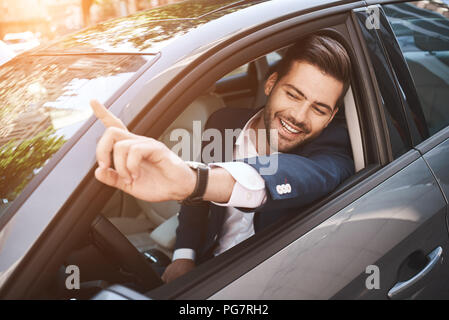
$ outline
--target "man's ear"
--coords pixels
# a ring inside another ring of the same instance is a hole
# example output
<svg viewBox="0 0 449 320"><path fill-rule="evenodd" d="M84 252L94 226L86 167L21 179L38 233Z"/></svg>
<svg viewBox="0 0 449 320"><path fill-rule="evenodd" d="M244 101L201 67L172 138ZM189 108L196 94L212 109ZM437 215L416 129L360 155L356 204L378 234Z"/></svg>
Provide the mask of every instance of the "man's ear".
<svg viewBox="0 0 449 320"><path fill-rule="evenodd" d="M268 97L277 80L278 75L277 72L275 72L271 74L266 81L264 87L264 92Z"/></svg>
<svg viewBox="0 0 449 320"><path fill-rule="evenodd" d="M335 106L333 111L328 121L325 126L326 128L329 125L338 111L339 110L338 106Z"/></svg>

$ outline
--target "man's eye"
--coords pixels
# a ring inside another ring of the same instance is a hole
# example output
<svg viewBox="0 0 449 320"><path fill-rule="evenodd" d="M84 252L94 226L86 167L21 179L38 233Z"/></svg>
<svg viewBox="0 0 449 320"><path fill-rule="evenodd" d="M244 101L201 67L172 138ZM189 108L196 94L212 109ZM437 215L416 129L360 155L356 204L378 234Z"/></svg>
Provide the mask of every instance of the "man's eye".
<svg viewBox="0 0 449 320"><path fill-rule="evenodd" d="M287 91L287 95L292 98L298 100L296 99L300 99L298 97L291 93Z"/></svg>
<svg viewBox="0 0 449 320"><path fill-rule="evenodd" d="M324 115L327 113L323 111L318 107L314 107L314 108L320 115Z"/></svg>

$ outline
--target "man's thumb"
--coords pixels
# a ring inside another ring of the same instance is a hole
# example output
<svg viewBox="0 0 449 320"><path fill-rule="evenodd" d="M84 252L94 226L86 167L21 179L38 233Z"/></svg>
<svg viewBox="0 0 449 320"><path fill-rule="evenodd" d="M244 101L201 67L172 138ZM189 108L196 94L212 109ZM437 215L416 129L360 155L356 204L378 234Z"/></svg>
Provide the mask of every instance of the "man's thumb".
<svg viewBox="0 0 449 320"><path fill-rule="evenodd" d="M95 175L96 179L105 184L114 187L119 187L118 185L119 177L118 173L113 170L114 169L106 168L100 168L100 167L95 170Z"/></svg>

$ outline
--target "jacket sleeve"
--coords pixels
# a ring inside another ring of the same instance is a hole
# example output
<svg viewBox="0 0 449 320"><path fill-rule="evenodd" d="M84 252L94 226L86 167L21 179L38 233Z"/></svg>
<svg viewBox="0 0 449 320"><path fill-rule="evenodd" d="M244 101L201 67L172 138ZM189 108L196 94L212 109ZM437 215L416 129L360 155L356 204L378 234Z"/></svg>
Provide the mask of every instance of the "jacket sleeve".
<svg viewBox="0 0 449 320"><path fill-rule="evenodd" d="M277 209L284 209L304 206L328 194L347 178L351 176L354 171L352 159L341 155L330 153L322 153L305 157L293 154L279 154L269 156L271 161L278 161L278 170L273 174L269 174L261 175L265 182L267 193L267 198L265 203L260 207L253 210L262 212ZM256 158L254 163L248 163L256 169L259 169L265 165L261 164L260 157ZM287 192L282 192L282 185L289 185ZM277 160L272 159L277 156Z"/></svg>
<svg viewBox="0 0 449 320"><path fill-rule="evenodd" d="M200 249L206 233L208 221L209 208L210 206L208 202L203 206L190 206L182 205L178 217L179 224L176 231L176 236L175 249L186 248L193 249L198 255L198 250Z"/></svg>
<svg viewBox="0 0 449 320"><path fill-rule="evenodd" d="M255 209L255 211L266 211L302 207L328 194L349 177L354 174L354 167L348 134L346 129L342 127L333 127L311 144L301 150L301 155L293 153L280 153L262 157L249 158L243 160L257 170L265 182L265 187L267 191L267 200L263 205ZM263 169L274 164L276 168L265 173Z"/></svg>

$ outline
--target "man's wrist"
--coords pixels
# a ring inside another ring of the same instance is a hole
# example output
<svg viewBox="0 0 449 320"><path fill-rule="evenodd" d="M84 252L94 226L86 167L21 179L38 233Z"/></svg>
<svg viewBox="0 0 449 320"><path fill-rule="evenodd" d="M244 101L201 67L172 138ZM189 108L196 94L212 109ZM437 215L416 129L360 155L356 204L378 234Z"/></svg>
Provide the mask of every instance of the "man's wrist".
<svg viewBox="0 0 449 320"><path fill-rule="evenodd" d="M228 202L232 193L233 187L234 189L235 180L232 176L228 171L220 167L210 168L209 175L209 182L206 189L203 199L206 201L213 201L219 203L224 203Z"/></svg>
<svg viewBox="0 0 449 320"><path fill-rule="evenodd" d="M190 180L189 187L190 193L183 199L183 203L188 204L203 203L203 196L206 190L209 178L209 172L210 168L206 164L198 162L193 162L187 161L186 163L189 167L194 176L193 180ZM193 189L191 188L193 184Z"/></svg>
<svg viewBox="0 0 449 320"><path fill-rule="evenodd" d="M172 261L178 260L181 259L188 259L194 261L196 257L196 254L194 250L189 248L180 248L175 250L173 254Z"/></svg>

